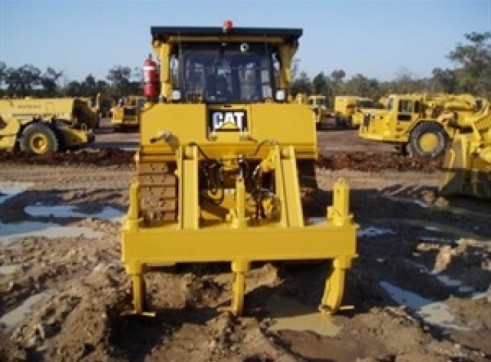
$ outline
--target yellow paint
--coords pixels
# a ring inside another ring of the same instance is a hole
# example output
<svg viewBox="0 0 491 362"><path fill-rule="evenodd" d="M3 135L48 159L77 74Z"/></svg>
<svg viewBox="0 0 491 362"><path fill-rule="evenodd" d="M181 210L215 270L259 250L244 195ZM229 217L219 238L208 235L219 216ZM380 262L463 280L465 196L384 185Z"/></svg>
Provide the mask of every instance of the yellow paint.
<svg viewBox="0 0 491 362"><path fill-rule="evenodd" d="M214 28L202 34L191 35L188 28L183 28L179 36L172 34L155 34L152 45L160 61L161 101L147 104L140 114L140 148L136 157L137 175L130 185L129 196L130 205L122 229L122 261L133 282L134 312L144 314L144 281L145 265L162 265L180 263L229 262L233 276L230 304L226 309L237 315L243 313L246 276L252 261L329 259L335 267L328 279L321 303L323 312L334 312L341 307L345 274L356 254L356 226L349 211L349 189L343 179L334 185L333 203L326 212L324 223L306 224L303 214L297 164L299 160L315 160L317 156L315 113L306 105L270 98L240 103L205 102L202 94L190 91L179 100L170 100L170 94L180 86L173 83L180 72L173 73L171 63L179 62L182 49L207 52L199 45L208 43L240 50L233 55L237 58L256 59L248 55L248 49L258 44L262 50L266 45L275 52L280 64L275 77L270 76L263 79L278 79L275 85L286 92L291 81L290 63L298 45L295 38L300 33L287 29L284 35L264 36L263 32L249 29L244 35L239 31L223 34ZM175 207L155 222L149 215L156 214L175 201ZM160 205L151 207L140 201L142 192L151 201ZM210 69L193 68L201 78ZM236 82L253 73L236 73ZM168 165L172 175L158 169L161 165ZM165 198L177 189L175 200ZM137 170L150 169L149 176ZM270 67L257 71L263 76ZM246 81L239 90L250 86ZM257 88L264 87L264 83L258 83ZM164 184L166 178L174 181Z"/></svg>

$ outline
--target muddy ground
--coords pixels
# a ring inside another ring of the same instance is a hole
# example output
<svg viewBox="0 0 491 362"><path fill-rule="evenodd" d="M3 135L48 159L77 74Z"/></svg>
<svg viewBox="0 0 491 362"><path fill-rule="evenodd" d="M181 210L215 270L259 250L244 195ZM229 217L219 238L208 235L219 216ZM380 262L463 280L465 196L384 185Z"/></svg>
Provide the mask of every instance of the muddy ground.
<svg viewBox="0 0 491 362"><path fill-rule="evenodd" d="M332 317L322 317L317 312L326 272L325 264L289 265L274 263L257 264L247 275L245 316L237 318L217 310L230 301L230 279L228 265L182 265L146 275L148 302L156 313L155 319L121 316L131 308L130 284L119 261L119 220L128 206L127 188L133 173L132 150L122 151L107 142L88 150L41 159L0 153L0 360L13 361L385 361L486 361L491 359L491 265L489 256L491 239L491 203L462 197L444 198L437 193L441 159L429 160L398 157L385 145L361 143L353 131L327 131L319 134L319 148L324 155L319 161L316 172L321 190L316 196L314 210L322 213L330 201L332 184L339 177L347 178L351 188L351 207L356 221L360 226L358 237L358 257L348 275L344 305L348 307ZM121 134L121 140L127 140L128 134Z"/></svg>

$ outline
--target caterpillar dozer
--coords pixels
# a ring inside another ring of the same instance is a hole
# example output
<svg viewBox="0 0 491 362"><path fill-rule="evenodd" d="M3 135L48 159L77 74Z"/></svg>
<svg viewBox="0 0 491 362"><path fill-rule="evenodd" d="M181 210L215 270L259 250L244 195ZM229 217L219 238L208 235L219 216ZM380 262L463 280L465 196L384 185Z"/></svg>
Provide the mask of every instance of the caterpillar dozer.
<svg viewBox="0 0 491 362"><path fill-rule="evenodd" d="M51 98L47 99L26 98L22 99L0 99L0 149L12 151L18 147L22 151L27 153L42 154L55 152L67 149L79 148L91 143L94 139L93 133L87 129L87 122L92 122L94 118L84 118L87 113L90 117L90 111L84 101L74 98Z"/></svg>
<svg viewBox="0 0 491 362"><path fill-rule="evenodd" d="M447 118L439 118L445 112L456 112L461 118L457 117L457 122L466 115L475 114L478 109L479 99L469 94L452 95L448 94L415 94L397 95L388 96L387 108L382 110L365 110L362 124L359 129L359 137L369 140L389 143L395 145L401 154L409 154L425 157L436 157L442 155L455 134L455 128L448 125Z"/></svg>
<svg viewBox="0 0 491 362"><path fill-rule="evenodd" d="M298 93L295 98L295 102L301 104L306 104L313 110L316 115L316 128L319 130L324 129L327 125L328 118L332 117L332 112L328 108L327 96L321 95L311 95L307 97L304 93Z"/></svg>
<svg viewBox="0 0 491 362"><path fill-rule="evenodd" d="M145 104L146 99L142 96L129 96L121 99L118 105L111 108L112 117L111 118L111 122L115 130L122 130L126 128L138 128L140 121L140 116L141 110Z"/></svg>
<svg viewBox="0 0 491 362"><path fill-rule="evenodd" d="M314 164L317 154L315 114L309 107L289 100L288 92L291 81L291 63L303 30L282 28L235 28L228 22L222 27L151 27L152 46L160 62L160 69L156 84L146 84L148 101L141 114L139 151L136 156L136 174L129 188L129 207L122 226L122 261L132 281L133 313L144 315L150 313L145 295L145 272L156 266L183 263L229 262L233 276L231 302L225 309L238 316L244 310L245 276L254 261L325 260L330 266L319 310L331 314L341 307L346 272L356 255L356 226L349 208L349 186L343 178L334 183L332 205L319 217L305 217L302 202L302 192L307 193L316 187Z"/></svg>
<svg viewBox="0 0 491 362"><path fill-rule="evenodd" d="M446 152L442 169L443 173L439 187L440 193L446 196L451 195L458 194L476 197L486 199L491 199L491 113L489 101L483 101L481 109L476 115L470 116L464 116L459 122L456 118L460 116L454 113L441 116L449 119L449 124L457 128L457 133L450 148Z"/></svg>

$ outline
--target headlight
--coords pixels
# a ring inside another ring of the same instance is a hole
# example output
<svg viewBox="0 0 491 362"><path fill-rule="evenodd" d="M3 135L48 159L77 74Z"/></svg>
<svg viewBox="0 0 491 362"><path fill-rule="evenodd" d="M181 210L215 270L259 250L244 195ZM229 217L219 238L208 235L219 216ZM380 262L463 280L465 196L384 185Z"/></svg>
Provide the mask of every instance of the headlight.
<svg viewBox="0 0 491 362"><path fill-rule="evenodd" d="M179 90L173 90L171 94L171 98L173 102L177 102L181 100L182 96L181 91Z"/></svg>
<svg viewBox="0 0 491 362"><path fill-rule="evenodd" d="M275 96L276 101L281 102L285 101L286 95L284 90L277 90Z"/></svg>

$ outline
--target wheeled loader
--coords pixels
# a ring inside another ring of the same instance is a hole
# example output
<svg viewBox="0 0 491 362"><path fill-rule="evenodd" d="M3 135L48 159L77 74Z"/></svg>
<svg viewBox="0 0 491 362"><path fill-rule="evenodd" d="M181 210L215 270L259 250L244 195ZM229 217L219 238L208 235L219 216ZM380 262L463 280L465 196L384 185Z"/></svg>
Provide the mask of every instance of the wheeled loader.
<svg viewBox="0 0 491 362"><path fill-rule="evenodd" d="M463 120L457 121L458 114L450 114L449 120L450 124L456 128L457 132L450 148L446 151L443 166L443 173L439 186L441 194L448 196L449 195L459 194L486 199L491 199L491 114L489 102L483 100L481 110L476 115L463 117ZM462 128L463 124L467 128Z"/></svg>
<svg viewBox="0 0 491 362"><path fill-rule="evenodd" d="M311 192L316 186L313 164L317 156L315 114L308 106L288 101L288 92L291 81L291 63L302 34L302 29L268 28L235 28L229 24L223 27L151 27L152 46L161 64L157 82L145 84L149 100L141 112L140 145L136 157L136 174L129 187L129 206L122 228L122 261L132 281L133 313L148 314L144 273L155 266L182 263L229 262L234 276L229 311L239 316L244 310L245 276L254 261L324 260L330 267L320 305L322 312L332 313L340 309L344 288L345 274L356 255L356 226L349 209L349 186L342 178L334 184L332 205L319 217L305 217L302 202L302 192Z"/></svg>
<svg viewBox="0 0 491 362"><path fill-rule="evenodd" d="M23 152L37 154L51 153L67 149L79 148L85 146L93 141L94 137L91 131L87 130L84 124L83 111L87 107L83 101L73 98L66 98L36 99L27 98L23 99L0 99L0 149L11 151L18 148Z"/></svg>
<svg viewBox="0 0 491 362"><path fill-rule="evenodd" d="M388 97L387 108L382 110L364 110L363 121L359 129L359 136L368 140L383 142L395 145L401 154L410 154L423 157L436 157L442 155L455 135L455 127L450 127L447 118L439 117L446 112L453 112L458 116L454 119L459 122L464 116L476 114L479 108L480 99L468 94L393 94Z"/></svg>

